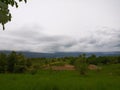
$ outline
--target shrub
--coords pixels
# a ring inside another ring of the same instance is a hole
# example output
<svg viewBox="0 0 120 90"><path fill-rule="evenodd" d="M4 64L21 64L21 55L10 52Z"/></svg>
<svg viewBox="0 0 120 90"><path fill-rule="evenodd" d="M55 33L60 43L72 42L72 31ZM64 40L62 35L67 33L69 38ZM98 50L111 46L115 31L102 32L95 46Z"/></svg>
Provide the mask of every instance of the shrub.
<svg viewBox="0 0 120 90"><path fill-rule="evenodd" d="M75 66L76 70L82 75L86 75L88 70L88 67L86 66L88 66L86 62L82 60L78 59L77 61L76 59Z"/></svg>

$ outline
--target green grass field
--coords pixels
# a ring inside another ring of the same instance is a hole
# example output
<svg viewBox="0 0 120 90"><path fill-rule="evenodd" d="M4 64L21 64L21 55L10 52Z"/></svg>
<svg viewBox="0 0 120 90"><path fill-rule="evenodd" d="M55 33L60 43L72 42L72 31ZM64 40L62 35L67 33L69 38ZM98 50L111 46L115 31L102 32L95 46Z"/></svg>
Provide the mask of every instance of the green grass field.
<svg viewBox="0 0 120 90"><path fill-rule="evenodd" d="M28 73L24 74L0 74L0 90L120 90L120 64L115 64L113 65L108 65L102 66L102 70L100 71L88 71L88 74L86 76L82 76L76 71L52 71L46 70L40 71L38 72L34 75Z"/></svg>

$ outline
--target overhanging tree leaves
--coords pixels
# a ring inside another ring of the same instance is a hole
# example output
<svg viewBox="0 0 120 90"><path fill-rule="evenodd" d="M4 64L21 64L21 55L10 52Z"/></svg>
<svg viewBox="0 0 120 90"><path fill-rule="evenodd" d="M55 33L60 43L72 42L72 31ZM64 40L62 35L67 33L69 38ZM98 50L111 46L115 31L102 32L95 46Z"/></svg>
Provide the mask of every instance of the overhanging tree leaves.
<svg viewBox="0 0 120 90"><path fill-rule="evenodd" d="M12 16L11 15L10 11L8 7L10 6L14 7L14 5L17 9L18 5L18 2L20 2L24 1L26 4L27 0L0 0L0 23L3 27L3 31L5 28L5 26L4 26L7 22L11 21Z"/></svg>

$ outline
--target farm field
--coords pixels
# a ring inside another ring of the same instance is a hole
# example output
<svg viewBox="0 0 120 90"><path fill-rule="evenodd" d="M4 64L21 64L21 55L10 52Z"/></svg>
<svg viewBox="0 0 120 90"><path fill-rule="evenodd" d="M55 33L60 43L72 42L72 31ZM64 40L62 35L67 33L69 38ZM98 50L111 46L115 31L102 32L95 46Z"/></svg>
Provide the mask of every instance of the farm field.
<svg viewBox="0 0 120 90"><path fill-rule="evenodd" d="M41 70L34 74L34 75L29 73L19 74L0 74L0 90L120 90L120 64L113 64L109 65L102 65L102 70L100 71L89 70L87 74L83 76L78 73L79 72L72 70L74 71L57 71L45 70Z"/></svg>

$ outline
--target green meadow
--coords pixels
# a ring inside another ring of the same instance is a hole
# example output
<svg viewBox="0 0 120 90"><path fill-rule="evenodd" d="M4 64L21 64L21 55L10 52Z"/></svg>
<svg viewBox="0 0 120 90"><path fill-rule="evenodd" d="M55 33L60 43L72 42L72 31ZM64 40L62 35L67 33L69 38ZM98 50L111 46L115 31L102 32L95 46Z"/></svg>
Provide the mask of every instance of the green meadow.
<svg viewBox="0 0 120 90"><path fill-rule="evenodd" d="M45 70L41 70L37 71L34 75L29 73L18 74L12 73L14 74L0 74L0 90L120 90L120 64L111 64L109 65L101 65L102 69L99 71L93 70L89 70L87 74L85 75L81 75L76 71L61 71Z"/></svg>

